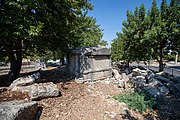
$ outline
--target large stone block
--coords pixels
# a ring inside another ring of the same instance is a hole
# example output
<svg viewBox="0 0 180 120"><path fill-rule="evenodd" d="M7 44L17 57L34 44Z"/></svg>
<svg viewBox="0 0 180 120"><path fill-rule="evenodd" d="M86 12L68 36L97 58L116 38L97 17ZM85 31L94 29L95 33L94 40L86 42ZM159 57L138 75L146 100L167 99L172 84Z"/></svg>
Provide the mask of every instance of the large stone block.
<svg viewBox="0 0 180 120"><path fill-rule="evenodd" d="M91 79L92 80L96 79L96 80L100 79L104 77L109 77L111 73L112 76L111 63L110 55L111 55L110 49L109 49L105 47L99 46L97 47L84 47L77 49L71 50L70 54L68 56L69 60L68 67L69 72L72 77L79 78L83 78L83 80Z"/></svg>
<svg viewBox="0 0 180 120"><path fill-rule="evenodd" d="M29 102L21 101L12 101L8 102L4 102L0 104L0 120L33 120L33 117L34 119L36 112L37 114L38 107L37 103L33 101Z"/></svg>
<svg viewBox="0 0 180 120"><path fill-rule="evenodd" d="M51 82L47 83L43 83L35 84L31 85L30 92L29 90L29 95L30 99L35 100L36 100L49 97L54 97L59 96L60 93L58 88L56 84L54 84Z"/></svg>
<svg viewBox="0 0 180 120"><path fill-rule="evenodd" d="M12 88L14 88L16 86L25 86L33 84L35 81L36 79L37 81L40 77L40 73L34 73L34 74L24 77L17 78L17 79L13 81L9 87Z"/></svg>

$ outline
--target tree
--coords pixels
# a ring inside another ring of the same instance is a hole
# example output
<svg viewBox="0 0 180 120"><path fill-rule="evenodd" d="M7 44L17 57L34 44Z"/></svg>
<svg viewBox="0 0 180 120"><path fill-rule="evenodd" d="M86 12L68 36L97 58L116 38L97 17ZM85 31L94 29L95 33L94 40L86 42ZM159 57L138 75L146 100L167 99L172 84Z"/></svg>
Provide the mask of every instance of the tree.
<svg viewBox="0 0 180 120"><path fill-rule="evenodd" d="M112 56L112 60L114 61L118 61L123 59L124 55L124 45L123 47L124 44L122 36L122 33L116 33L117 36L118 37L112 40L111 48L112 54L111 52Z"/></svg>
<svg viewBox="0 0 180 120"><path fill-rule="evenodd" d="M171 0L170 5L167 5L166 0L162 0L161 6L159 10L156 4L156 0L153 0L152 6L151 7L146 14L145 6L142 4L139 9L137 6L134 11L134 13L128 10L127 13L127 20L123 22L122 35L121 40L122 38L124 49L123 49L125 52L124 57L129 60L145 60L156 59L159 63L159 71L163 71L164 65L163 67L163 63L164 53L170 49L174 50L179 51L180 44L180 38L179 40L180 32L180 2L177 0ZM114 45L117 40L113 40L112 46L114 47ZM114 53L117 58L118 54L116 52L112 52ZM113 48L112 50L117 50ZM166 15L168 14L169 16Z"/></svg>
<svg viewBox="0 0 180 120"><path fill-rule="evenodd" d="M163 65L164 51L166 50L168 42L167 22L167 16L166 16L168 8L165 0L162 1L160 11L158 8L156 4L156 0L154 0L152 4L152 6L150 10L150 27L145 33L145 38L147 41L150 40L151 46L153 52L153 56L159 63L159 71L163 71L164 67Z"/></svg>
<svg viewBox="0 0 180 120"><path fill-rule="evenodd" d="M98 24L97 26L97 23L95 22L97 22L95 18L87 16L88 17L82 18L81 25L80 23L78 27L77 27L79 32L81 32L77 35L79 35L79 38L78 38L81 42L81 44L78 44L77 47L82 46L91 46L102 45L106 46L107 44L107 42L102 40L103 32L102 34L103 28L102 30Z"/></svg>
<svg viewBox="0 0 180 120"><path fill-rule="evenodd" d="M34 0L36 1L28 0L20 0L16 1L10 0L1 0L0 3L0 27L1 25L0 32L1 32L0 37L0 45L5 51L9 59L10 63L10 70L9 75L12 80L16 79L19 75L22 63L22 59L23 53L27 53L32 52L36 54L36 52L41 53L45 53L45 51L50 50L54 51L58 49L62 51L66 51L68 47L73 46L73 44L78 43L77 37L76 33L78 32L73 30L79 23L79 19L85 15L88 9L92 9L92 7L88 0L84 1L85 0L70 0L66 1L62 0L56 0L52 1L48 0Z"/></svg>

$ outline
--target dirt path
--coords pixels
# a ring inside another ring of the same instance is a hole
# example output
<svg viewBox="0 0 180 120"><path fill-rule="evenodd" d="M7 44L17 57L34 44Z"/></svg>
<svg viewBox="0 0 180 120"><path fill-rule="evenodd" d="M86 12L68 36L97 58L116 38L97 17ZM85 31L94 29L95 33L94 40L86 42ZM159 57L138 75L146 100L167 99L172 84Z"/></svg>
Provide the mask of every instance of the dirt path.
<svg viewBox="0 0 180 120"><path fill-rule="evenodd" d="M117 87L117 85L100 82L87 84L79 84L74 82L70 82L65 84L65 86L63 86L61 82L57 84L60 90L62 95L61 97L44 99L38 102L43 107L41 117L40 115L40 120L53 120L57 119L58 120L110 120L135 119L133 120L138 119L140 120L145 118L139 113L128 109L126 105L122 103L120 103L111 98L112 96L113 95L122 93L123 90Z"/></svg>

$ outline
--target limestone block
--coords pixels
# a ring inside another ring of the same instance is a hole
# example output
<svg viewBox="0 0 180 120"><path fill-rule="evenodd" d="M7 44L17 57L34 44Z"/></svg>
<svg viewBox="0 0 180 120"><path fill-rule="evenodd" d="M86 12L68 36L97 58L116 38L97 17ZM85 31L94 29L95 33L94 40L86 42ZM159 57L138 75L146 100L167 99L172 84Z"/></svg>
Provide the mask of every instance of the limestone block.
<svg viewBox="0 0 180 120"><path fill-rule="evenodd" d="M170 91L169 90L168 88L164 86L160 86L159 88L158 86L158 89L162 94L167 95L168 95Z"/></svg>
<svg viewBox="0 0 180 120"><path fill-rule="evenodd" d="M13 81L9 87L12 88L16 86L25 86L33 84L35 81L36 80L40 78L40 73L34 73L34 74L24 77L17 78L17 79Z"/></svg>
<svg viewBox="0 0 180 120"><path fill-rule="evenodd" d="M21 101L12 101L8 102L4 102L0 104L0 119L3 120L32 120L35 116L36 112L37 114L38 107L37 103L33 101L29 102Z"/></svg>
<svg viewBox="0 0 180 120"><path fill-rule="evenodd" d="M116 80L118 80L122 78L118 71L119 70L113 69L112 70L112 71Z"/></svg>
<svg viewBox="0 0 180 120"><path fill-rule="evenodd" d="M30 92L29 90L29 95L30 99L34 100L50 97L54 97L59 96L60 93L58 88L57 85L52 83L53 82L49 82L47 83L43 83L35 84L31 85Z"/></svg>

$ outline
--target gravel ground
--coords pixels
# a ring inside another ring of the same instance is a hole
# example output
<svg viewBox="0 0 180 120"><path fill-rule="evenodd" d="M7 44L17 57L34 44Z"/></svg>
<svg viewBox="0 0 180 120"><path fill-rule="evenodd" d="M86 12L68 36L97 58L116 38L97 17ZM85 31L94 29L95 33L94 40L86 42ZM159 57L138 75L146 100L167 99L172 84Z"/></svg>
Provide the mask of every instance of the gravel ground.
<svg viewBox="0 0 180 120"><path fill-rule="evenodd" d="M132 119L144 119L144 116L137 112L132 110L129 110L127 106L123 103L120 103L111 98L112 96L113 95L122 93L123 90L112 84L101 83L101 82L85 84L80 84L73 82L69 82L64 85L60 84L58 84L58 86L62 94L62 96L57 98L50 98L39 101L39 106L40 104L43 108L40 118L40 120L50 120L54 119L61 120L113 120Z"/></svg>

